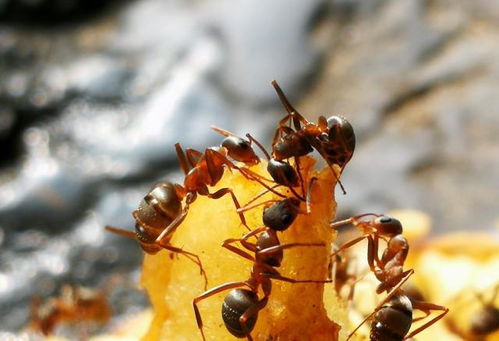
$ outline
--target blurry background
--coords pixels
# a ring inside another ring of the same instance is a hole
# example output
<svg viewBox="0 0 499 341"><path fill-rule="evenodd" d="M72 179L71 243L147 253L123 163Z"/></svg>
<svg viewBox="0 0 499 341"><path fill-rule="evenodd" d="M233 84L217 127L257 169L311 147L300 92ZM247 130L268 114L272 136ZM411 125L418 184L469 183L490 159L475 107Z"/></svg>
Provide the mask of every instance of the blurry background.
<svg viewBox="0 0 499 341"><path fill-rule="evenodd" d="M130 213L157 178L182 181L172 145L179 140L183 146L200 149L220 143L221 137L207 128L212 123L241 135L250 132L268 144L278 119L285 114L269 82L275 77L299 111L314 122L319 115L344 114L352 123L357 133L357 148L342 177L348 195L336 191L340 216L399 208L416 208L428 212L433 217L435 234L460 229L496 231L499 196L499 2L492 0L461 1L451 0L335 0L278 0L255 3L248 0L215 1L147 0L124 1L100 0L0 0L0 330L17 331L26 324L30 296L56 294L62 282L98 287L113 273L123 274L127 284L113 293L113 307L121 317L139 310L148 300L136 289L142 252L134 241L103 232L106 224L132 229L134 223Z"/></svg>

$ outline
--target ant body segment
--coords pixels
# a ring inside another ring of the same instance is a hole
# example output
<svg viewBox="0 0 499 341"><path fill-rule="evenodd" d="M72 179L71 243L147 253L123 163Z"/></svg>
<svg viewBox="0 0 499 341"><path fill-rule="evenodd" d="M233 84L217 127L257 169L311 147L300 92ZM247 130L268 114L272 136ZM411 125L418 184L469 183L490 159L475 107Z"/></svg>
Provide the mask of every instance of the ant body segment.
<svg viewBox="0 0 499 341"><path fill-rule="evenodd" d="M342 116L334 115L326 119L324 116L320 116L317 124L308 121L292 106L275 79L271 83L278 95L281 102L289 114L280 121L272 142L273 150L272 154L275 159L280 161L294 157L299 168L298 158L308 154L314 149L320 154L334 173L341 188L344 194L346 193L339 179L339 177L353 154L355 147L355 136L353 128L349 122ZM341 167L338 175L332 168L333 163ZM294 129L286 125L287 123L293 121Z"/></svg>
<svg viewBox="0 0 499 341"><path fill-rule="evenodd" d="M283 257L283 251L290 248L303 246L308 247L326 246L324 243L294 243L280 244L276 231L284 231L291 225L298 213L296 208L299 203L296 198L289 198L278 202L264 210L263 219L266 225L253 230L239 239L231 239L225 240L222 246L242 257L253 262L253 266L249 277L246 281L225 283L209 290L193 299L193 306L198 327L204 340L206 340L203 330L202 319L197 304L207 298L223 291L231 290L226 296L222 308L222 317L225 325L231 334L239 338L246 338L252 341L251 333L256 323L259 311L266 307L271 291L272 285L271 278L291 283L328 283L332 280L297 280L283 276L275 269L281 265ZM252 243L247 240L253 236L258 236L256 243ZM231 245L238 241L246 250ZM263 297L259 299L258 294L259 287L263 293ZM253 256L247 251L254 252ZM247 289L240 288L247 287Z"/></svg>
<svg viewBox="0 0 499 341"><path fill-rule="evenodd" d="M377 279L381 282L375 291L378 295L386 291L387 295L378 305L349 335L347 340L351 338L355 333L368 319L373 318L370 337L370 341L395 340L407 340L441 319L449 311L446 307L409 298L403 291L402 286L414 272L414 270L403 271L403 266L408 254L409 246L408 242L402 235L402 224L396 219L381 215L368 213L360 215L331 224L333 228L348 224L352 224L361 230L364 235L348 242L338 249L332 256L356 244L364 239L368 239L368 264ZM430 315L432 309L443 312L407 335L413 322L423 319ZM380 260L378 255L379 239L385 240L387 245ZM412 319L412 313L414 309L423 311L425 316ZM364 221L360 219L367 216L374 216L370 220Z"/></svg>

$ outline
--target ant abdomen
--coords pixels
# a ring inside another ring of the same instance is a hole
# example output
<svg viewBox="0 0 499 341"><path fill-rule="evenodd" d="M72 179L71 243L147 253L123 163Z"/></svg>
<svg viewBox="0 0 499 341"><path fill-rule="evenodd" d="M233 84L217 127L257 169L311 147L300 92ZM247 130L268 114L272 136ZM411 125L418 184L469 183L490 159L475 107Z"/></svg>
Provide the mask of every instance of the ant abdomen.
<svg viewBox="0 0 499 341"><path fill-rule="evenodd" d="M499 329L499 309L491 305L484 308L473 317L471 321L471 332L475 335L487 335Z"/></svg>
<svg viewBox="0 0 499 341"><path fill-rule="evenodd" d="M244 313L258 303L258 298L257 294L250 290L244 289L232 289L227 295L224 300L222 307L222 317L226 327L231 334L239 338L246 337L253 329L256 323L258 317L258 313L252 314L244 323L244 327L241 323L240 319Z"/></svg>
<svg viewBox="0 0 499 341"><path fill-rule="evenodd" d="M373 322L371 326L370 339L372 341L402 341L409 331L412 323L412 304L408 297L404 295L395 295L382 307L378 310L374 316Z"/></svg>
<svg viewBox="0 0 499 341"><path fill-rule="evenodd" d="M182 208L180 199L178 198L173 184L165 181L156 184L140 203L138 208L135 212L136 224L135 228L136 236L144 250L149 253L157 253L162 248L158 245L153 245L156 239L161 233L181 212Z"/></svg>
<svg viewBox="0 0 499 341"><path fill-rule="evenodd" d="M283 231L287 229L294 221L298 213L299 201L295 198L291 197L275 203L264 210L263 215L263 221L264 225L276 231Z"/></svg>
<svg viewBox="0 0 499 341"><path fill-rule="evenodd" d="M222 146L227 149L227 154L233 159L237 161L242 162L249 166L258 164L260 160L258 156L255 154L254 150L251 145L248 141L243 139L236 136L230 136L223 139Z"/></svg>
<svg viewBox="0 0 499 341"><path fill-rule="evenodd" d="M272 148L273 154L275 158L281 160L288 159L292 157L299 157L307 155L313 151L313 149L309 142L303 137L297 134L289 134L283 136L280 140L275 143Z"/></svg>
<svg viewBox="0 0 499 341"><path fill-rule="evenodd" d="M289 187L295 187L299 185L299 178L297 173L295 169L287 162L281 161L275 159L271 159L268 164L267 169L269 173L276 183Z"/></svg>

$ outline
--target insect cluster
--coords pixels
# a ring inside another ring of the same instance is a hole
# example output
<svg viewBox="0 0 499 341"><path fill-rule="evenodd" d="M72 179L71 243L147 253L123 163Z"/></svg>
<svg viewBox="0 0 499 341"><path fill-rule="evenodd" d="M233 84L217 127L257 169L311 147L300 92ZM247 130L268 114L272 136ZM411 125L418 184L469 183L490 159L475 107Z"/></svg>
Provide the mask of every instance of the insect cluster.
<svg viewBox="0 0 499 341"><path fill-rule="evenodd" d="M145 253L151 256L164 250L189 260L199 271L204 289L190 297L193 312L192 319L198 327L200 340L208 340L205 329L211 326L204 323L201 305L217 294L226 293L221 309L223 322L228 333L238 338L254 339L253 332L257 323L259 314L267 308L272 297L280 287L273 285L274 281L315 286L332 286L339 296L342 287L350 287L349 302L353 302L355 284L363 279L361 275L347 271L352 261L345 251L363 241L367 242L367 267L379 283L373 295L381 295L379 304L347 335L350 340L365 322L370 321L370 341L410 339L442 318L449 311L446 307L427 302L405 291L403 286L415 271L404 267L410 245L403 235L402 224L396 219L383 215L370 213L357 215L345 220L326 223L330 236L338 227L353 225L361 235L341 245L333 245L334 252L328 252L331 266L328 276L314 276L313 272L304 278L298 273L286 274L281 270L287 249L317 249L330 250L332 246L321 239L306 241L302 239L280 242L281 233L293 229L298 217L309 220L314 204L311 195L320 180L315 176L304 175L312 153L318 154L330 170L331 176L346 194L339 178L353 154L356 144L354 131L350 123L342 116L319 117L317 123L309 121L292 106L276 81L271 83L287 113L277 124L270 150L248 133L244 139L216 126L211 129L225 137L220 145L208 148L203 152L192 149L183 149L178 142L175 147L179 162L185 176L182 184L163 181L155 184L132 213L136 223L134 232L106 225L107 230L116 234L136 239ZM208 289L208 274L199 254L190 249L190 244L175 245L174 240L194 203L200 196L212 199L230 197L234 211L246 233L221 240L220 258L226 250L233 255L252 264L247 279L236 278ZM244 202L240 200L231 186L220 186L226 169L239 174L247 182L259 186L260 192ZM245 214L257 212L261 207L261 225L250 225ZM256 151L262 152L266 160L266 173L256 172L253 167L262 162ZM413 317L413 310L422 311L424 316ZM337 340L338 331L324 339ZM418 322L417 326L411 329L413 322Z"/></svg>
<svg viewBox="0 0 499 341"><path fill-rule="evenodd" d="M180 165L185 174L184 184L174 184L166 181L155 184L133 213L136 223L135 233L108 226L109 231L129 237L136 238L146 253L154 254L163 249L186 257L196 264L203 278L205 291L192 298L194 314L201 338L206 340L202 315L198 306L203 301L217 294L228 291L222 304L222 318L228 332L238 338L253 340L252 331L257 323L258 315L267 305L272 292L272 281L281 281L292 283L333 283L338 291L344 285L352 286L351 297L356 276L344 274L348 260L342 252L363 240L367 240L367 264L379 283L375 294L387 293L379 304L349 335L349 340L362 324L371 319L370 339L374 341L389 340L404 340L412 337L441 319L449 311L445 307L411 298L403 292L402 286L413 273L413 269L403 269L410 245L402 234L402 225L398 220L379 214L364 214L329 224L332 230L344 225L350 224L356 227L363 235L337 247L331 257L333 265L330 278L296 278L283 275L278 270L284 258L284 251L293 248L326 248L324 241L280 243L279 233L288 229L299 215L309 215L311 208L311 193L317 179L313 177L307 182L302 175L302 158L316 151L326 163L344 193L344 189L339 179L355 148L355 135L351 124L342 116L320 117L316 123L308 121L292 106L277 83L273 80L272 84L288 114L278 122L269 152L262 144L249 134L242 138L218 127L211 128L225 137L219 146L207 148L204 152L191 149L183 150L179 143L175 145ZM171 244L171 238L187 216L190 207L199 195L218 200L225 195L230 196L241 223L249 231L241 237L230 238L222 242L222 247L253 264L247 279L220 284L208 290L206 273L198 255L183 248ZM248 181L260 184L262 191L242 206L231 187L209 191L221 181L225 169L238 172ZM262 226L248 226L244 213L262 206ZM249 168L260 162L255 146L262 152L267 160L267 175L258 174ZM436 315L409 333L413 322L428 317L434 309L440 312ZM425 312L424 318L412 318L414 308ZM272 199L263 199L268 192L274 195ZM384 248L380 257L380 248Z"/></svg>

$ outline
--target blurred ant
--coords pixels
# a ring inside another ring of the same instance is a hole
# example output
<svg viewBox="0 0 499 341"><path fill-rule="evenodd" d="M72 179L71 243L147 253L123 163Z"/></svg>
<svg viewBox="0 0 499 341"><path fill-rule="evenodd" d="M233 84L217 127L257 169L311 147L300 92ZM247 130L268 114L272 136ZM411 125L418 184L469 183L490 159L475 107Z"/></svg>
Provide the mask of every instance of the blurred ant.
<svg viewBox="0 0 499 341"><path fill-rule="evenodd" d="M337 180L344 194L346 193L339 177L353 154L355 147L355 136L353 128L349 122L342 116L330 116L327 120L324 116L320 116L317 124L308 121L291 105L284 93L275 79L271 83L278 95L281 102L289 114L280 121L272 142L272 155L275 160L281 161L293 157L299 169L299 157L309 154L314 149L322 156L335 175ZM341 167L338 175L332 167L333 163ZM293 122L294 129L285 124Z"/></svg>
<svg viewBox="0 0 499 341"><path fill-rule="evenodd" d="M325 246L325 243L296 243L280 244L276 231L286 230L296 218L295 203L290 203L296 198L289 198L273 205L264 212L264 221L266 225L251 231L239 239L227 239L222 246L244 258L248 259L254 263L248 280L240 282L229 282L218 286L207 291L193 299L193 306L198 327L204 340L206 340L203 330L202 319L197 304L201 301L220 292L232 289L225 298L222 308L222 316L225 326L231 334L239 338L246 338L252 341L251 333L256 323L259 311L266 307L272 288L271 278L291 283L328 283L332 280L298 280L282 276L275 268L280 267L283 257L283 251L290 248L303 246L307 247ZM238 242L247 250L254 253L254 257L244 250L231 244ZM259 235L256 243L248 242L249 237ZM261 286L264 296L260 299L257 292ZM239 288L245 286L250 290Z"/></svg>
<svg viewBox="0 0 499 341"><path fill-rule="evenodd" d="M369 319L373 317L370 337L372 341L381 341L390 338L394 340L404 340L412 337L441 319L449 310L445 307L426 302L411 299L406 295L401 287L415 271L411 270L403 271L403 266L408 254L409 248L408 241L402 235L403 229L399 220L386 216L370 213L356 216L330 224L334 228L348 224L352 224L361 230L364 235L348 242L338 249L332 256L356 244L364 239L368 239L368 264L377 279L381 282L376 289L377 294L384 292L388 293L384 300L349 334L347 340ZM432 310L438 310L443 312L406 336L413 322L426 318ZM378 253L379 239L385 240L387 245L380 260ZM413 319L411 314L414 308L424 312L425 316ZM364 221L360 219L367 216L373 216L371 220Z"/></svg>
<svg viewBox="0 0 499 341"><path fill-rule="evenodd" d="M474 315L471 319L469 327L467 331L454 325L454 322L448 319L447 322L452 332L459 335L465 340L485 340L487 336L499 330L499 308L494 305L496 299L499 293L499 284L496 284L493 290L492 296L487 301L482 293L473 292L476 298L482 306L480 310L474 313Z"/></svg>
<svg viewBox="0 0 499 341"><path fill-rule="evenodd" d="M97 291L81 287L75 287L68 285L63 286L59 297L51 298L42 303L40 296L33 297L30 310L31 319L29 328L39 331L47 336L53 333L57 325L63 323L76 323L84 321L91 321L103 324L107 322L111 316L111 309L107 300L108 294L108 285L101 290Z"/></svg>
<svg viewBox="0 0 499 341"><path fill-rule="evenodd" d="M494 305L494 301L495 301L498 295L499 291L499 284L495 285L493 294L489 301L485 300L482 294L475 293L477 298L482 305L482 309L473 317L471 321L470 334L477 336L483 336L491 334L499 329L499 308Z"/></svg>

